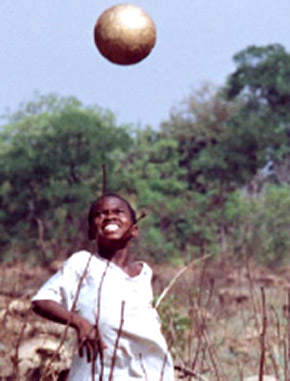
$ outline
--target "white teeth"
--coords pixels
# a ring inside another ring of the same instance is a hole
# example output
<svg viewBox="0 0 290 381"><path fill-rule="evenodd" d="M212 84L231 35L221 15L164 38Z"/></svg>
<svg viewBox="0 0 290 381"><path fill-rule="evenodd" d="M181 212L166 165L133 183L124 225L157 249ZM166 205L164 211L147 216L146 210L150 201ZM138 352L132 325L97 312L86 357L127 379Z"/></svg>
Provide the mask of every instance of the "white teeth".
<svg viewBox="0 0 290 381"><path fill-rule="evenodd" d="M118 230L118 225L114 224L109 224L105 226L104 229L104 230L109 232L113 232L117 230Z"/></svg>

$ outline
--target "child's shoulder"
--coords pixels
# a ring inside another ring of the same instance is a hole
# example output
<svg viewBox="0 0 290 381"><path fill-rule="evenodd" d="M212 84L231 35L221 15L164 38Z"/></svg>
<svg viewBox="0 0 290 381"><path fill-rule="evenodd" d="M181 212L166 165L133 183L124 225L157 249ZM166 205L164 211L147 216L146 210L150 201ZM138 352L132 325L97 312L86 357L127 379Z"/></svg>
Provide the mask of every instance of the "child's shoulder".
<svg viewBox="0 0 290 381"><path fill-rule="evenodd" d="M96 254L91 253L86 250L83 250L76 252L69 257L65 264L65 266L67 266L78 273L82 273L84 272L86 268L88 272L89 273L93 272L94 274L97 272L101 272L105 270L107 266L108 262L100 257Z"/></svg>
<svg viewBox="0 0 290 381"><path fill-rule="evenodd" d="M92 254L89 252L85 250L81 250L72 254L64 263L64 267L68 267L74 269L78 271L79 270L81 271L85 269L86 266L90 265L91 260L92 258Z"/></svg>
<svg viewBox="0 0 290 381"><path fill-rule="evenodd" d="M86 250L82 250L75 252L68 258L67 262L74 263L84 262L85 260L89 260L92 254Z"/></svg>

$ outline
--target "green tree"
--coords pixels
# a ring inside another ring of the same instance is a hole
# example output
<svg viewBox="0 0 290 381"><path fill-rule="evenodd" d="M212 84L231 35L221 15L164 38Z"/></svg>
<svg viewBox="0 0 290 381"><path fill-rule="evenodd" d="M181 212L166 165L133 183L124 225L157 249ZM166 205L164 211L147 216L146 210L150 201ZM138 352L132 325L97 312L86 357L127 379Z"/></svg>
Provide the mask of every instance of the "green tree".
<svg viewBox="0 0 290 381"><path fill-rule="evenodd" d="M215 89L205 88L192 95L184 104L182 109L172 113L170 120L164 124L159 131L153 131L149 129L137 132L135 142L124 161L120 163L120 173L124 174L124 166L126 174L122 179L128 183L122 186L134 195L138 194L138 205L149 210L149 216L143 223L146 228L146 244L143 250L158 260L166 258L188 260L214 242L218 233L216 226L220 224L219 233L223 235L222 215L220 206L224 204L226 194L237 182L237 174L232 174L229 170L229 166L225 161L222 145L228 135L226 124L234 108L232 104L219 97Z"/></svg>
<svg viewBox="0 0 290 381"><path fill-rule="evenodd" d="M115 164L114 158L121 150L125 151L131 143L130 135L125 128L116 127L113 114L94 108L85 108L74 98L64 99L51 96L31 104L9 120L14 121L3 128L0 135L1 149L0 153L2 165L0 171L1 185L0 189L1 219L5 231L1 238L2 245L11 251L16 251L20 248L33 251L38 244L45 260L56 254L62 247L66 247L69 252L77 242L82 242L81 236L86 237L85 217L90 202L102 192L102 164L106 163L110 174Z"/></svg>
<svg viewBox="0 0 290 381"><path fill-rule="evenodd" d="M260 47L255 46L251 46L235 55L234 60L236 65L236 69L228 78L224 91L225 96L231 100L239 100L242 106L235 119L237 129L247 125L253 128L256 124L259 137L257 143L260 147L260 157L263 157L264 162L268 160L279 162L289 155L290 141L290 114L289 110L290 102L290 54L286 52L283 46L279 44L274 44Z"/></svg>
<svg viewBox="0 0 290 381"><path fill-rule="evenodd" d="M237 67L234 73L229 76L227 81L226 92L228 98L232 99L238 96L242 96L247 104L258 105L259 108L269 107L272 112L278 113L284 115L288 115L288 111L290 104L290 54L286 52L285 48L279 44L273 44L266 46L251 46L244 50L238 53L234 57L234 61Z"/></svg>
<svg viewBox="0 0 290 381"><path fill-rule="evenodd" d="M175 233L178 219L180 219L180 211L177 206L181 204L181 196L186 186L185 182L182 179L182 173L183 169L179 167L179 159L176 141L171 138L163 138L158 131L148 128L143 130L139 130L135 132L134 142L127 154L119 163L115 173L116 176L119 180L119 188L126 192L134 205L140 210L146 209L147 215L146 219L142 223L142 233L139 248L140 253L145 257L159 261L164 261L173 260L179 256L182 248L182 238Z"/></svg>
<svg viewBox="0 0 290 381"><path fill-rule="evenodd" d="M268 184L259 196L252 197L242 191L235 191L229 198L226 205L226 217L229 228L228 237L234 256L242 258L254 258L267 265L280 265L289 262L290 238L289 233L290 219L288 211L290 206L290 185L276 186Z"/></svg>
<svg viewBox="0 0 290 381"><path fill-rule="evenodd" d="M185 101L181 110L177 109L171 116L170 120L161 127L164 136L173 138L177 143L177 148L179 155L179 166L184 169L187 186L187 190L192 193L192 198L203 221L207 221L207 226L199 219L199 226L203 226L207 242L213 238L215 228L219 237L222 251L226 252L226 230L224 218L224 206L228 193L245 183L249 176L250 169L249 164L245 159L244 150L236 150L235 146L244 147L243 142L234 134L229 122L238 106L231 102L226 101L220 96L217 89L207 86L194 93ZM211 221L212 233L208 234L208 221Z"/></svg>

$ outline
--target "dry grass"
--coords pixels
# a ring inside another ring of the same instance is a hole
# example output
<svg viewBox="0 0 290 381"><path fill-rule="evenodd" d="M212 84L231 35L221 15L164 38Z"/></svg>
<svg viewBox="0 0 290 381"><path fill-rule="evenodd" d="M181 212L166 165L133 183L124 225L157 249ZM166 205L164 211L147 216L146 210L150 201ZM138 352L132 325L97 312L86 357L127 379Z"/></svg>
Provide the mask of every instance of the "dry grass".
<svg viewBox="0 0 290 381"><path fill-rule="evenodd" d="M208 262L201 268L188 269L182 278L177 281L167 298L159 308L167 340L171 345L171 350L174 356L176 365L185 372L179 372L188 380L200 379L229 381L242 380L249 376L257 375L260 377L271 374L276 380L290 380L289 369L289 314L290 268L275 273L252 264L247 266L234 268L227 263ZM160 290L163 286L165 269L156 269L156 285Z"/></svg>
<svg viewBox="0 0 290 381"><path fill-rule="evenodd" d="M176 375L186 380L217 380L226 381L243 380L249 376L258 375L258 381L265 375L273 376L277 380L290 380L290 359L289 355L290 345L290 321L289 317L290 293L290 267L273 272L251 263L234 267L228 263L215 262L207 260L185 271L178 279L162 301L158 309L162 320L163 329L172 352L177 370ZM58 345L64 328L39 318L30 311L29 300L42 283L51 275L50 269L38 267L32 268L23 263L16 263L12 265L0 267L0 380L41 380L41 370L50 360L52 356L56 359L52 368L44 380L65 380L69 364L74 336L71 329L62 349L58 351ZM155 275L153 281L155 294L160 295L180 269L164 266L154 267ZM22 368L24 364L23 356L37 343L38 347L35 364L30 364L31 370L24 377Z"/></svg>

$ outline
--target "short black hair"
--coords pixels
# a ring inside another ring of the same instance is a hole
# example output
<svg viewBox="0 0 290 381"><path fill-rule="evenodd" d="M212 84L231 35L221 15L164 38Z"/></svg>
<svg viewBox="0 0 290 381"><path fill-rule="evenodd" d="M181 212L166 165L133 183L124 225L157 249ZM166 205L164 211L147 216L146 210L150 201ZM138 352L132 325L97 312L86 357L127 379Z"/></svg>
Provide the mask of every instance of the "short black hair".
<svg viewBox="0 0 290 381"><path fill-rule="evenodd" d="M97 204L103 199L109 197L113 197L118 199L125 203L128 208L131 217L131 221L134 225L137 221L136 213L129 202L126 199L119 195L115 193L105 193L96 199L92 204L89 211L88 216L88 223L89 227L88 234L89 239L91 240L95 239L96 232L95 229L95 221L94 223L95 217Z"/></svg>

